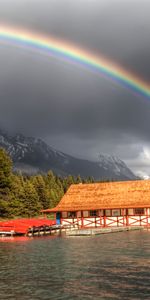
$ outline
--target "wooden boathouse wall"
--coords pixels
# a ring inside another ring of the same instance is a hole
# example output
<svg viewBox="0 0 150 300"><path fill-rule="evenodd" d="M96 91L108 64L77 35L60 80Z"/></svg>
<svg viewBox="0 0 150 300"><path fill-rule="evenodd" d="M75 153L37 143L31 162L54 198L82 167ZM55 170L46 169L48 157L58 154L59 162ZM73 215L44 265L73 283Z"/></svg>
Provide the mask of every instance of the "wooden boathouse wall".
<svg viewBox="0 0 150 300"><path fill-rule="evenodd" d="M85 215L89 213L88 211L76 212L78 216L79 213L83 216L81 217L68 218L67 215L64 219L64 212L62 212L60 222L63 225L71 225L74 227L86 228L90 227L106 227L119 226L117 227L124 226L150 226L150 216L149 209L145 209L145 214L141 215L128 215L110 216L98 216L92 217L88 215L87 218ZM99 212L97 209L97 213Z"/></svg>

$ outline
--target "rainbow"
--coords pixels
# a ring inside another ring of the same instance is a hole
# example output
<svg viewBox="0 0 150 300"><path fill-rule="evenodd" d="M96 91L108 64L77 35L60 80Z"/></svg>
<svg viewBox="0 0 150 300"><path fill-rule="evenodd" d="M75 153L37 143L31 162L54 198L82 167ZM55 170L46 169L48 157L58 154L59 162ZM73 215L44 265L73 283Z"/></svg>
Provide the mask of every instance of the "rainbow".
<svg viewBox="0 0 150 300"><path fill-rule="evenodd" d="M40 52L41 53L48 53L49 55L61 58L73 63L74 62L89 68L98 73L105 76L110 79L138 94L150 99L150 85L140 78L134 74L125 69L109 60L108 60L101 56L90 53L89 52L68 43L64 41L30 32L2 25L0 25L0 42L3 43L3 42L11 44L18 46L28 47Z"/></svg>

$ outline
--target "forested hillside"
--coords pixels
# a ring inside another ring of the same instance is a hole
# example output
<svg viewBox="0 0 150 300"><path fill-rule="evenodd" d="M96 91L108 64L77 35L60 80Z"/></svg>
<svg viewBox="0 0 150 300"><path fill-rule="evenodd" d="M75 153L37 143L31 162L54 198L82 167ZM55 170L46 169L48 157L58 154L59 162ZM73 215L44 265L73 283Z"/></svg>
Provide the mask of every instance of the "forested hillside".
<svg viewBox="0 0 150 300"><path fill-rule="evenodd" d="M13 164L11 159L8 155L4 149L0 148L0 218L25 217L31 217L38 215L41 209L44 209L54 207L60 200L71 184L78 183L93 182L93 178L83 179L79 176L75 177L74 176L60 177L56 176L51 170L45 175L40 174L32 176L24 176L20 173L21 174L14 174L12 171Z"/></svg>

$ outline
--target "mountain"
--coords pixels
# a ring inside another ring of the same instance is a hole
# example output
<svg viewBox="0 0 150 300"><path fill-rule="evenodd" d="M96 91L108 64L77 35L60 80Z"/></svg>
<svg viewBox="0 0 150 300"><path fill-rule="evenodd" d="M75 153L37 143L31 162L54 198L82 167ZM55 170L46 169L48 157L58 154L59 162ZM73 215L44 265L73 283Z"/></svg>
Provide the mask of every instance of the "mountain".
<svg viewBox="0 0 150 300"><path fill-rule="evenodd" d="M105 179L122 180L132 180L136 179L136 177L123 161L118 158L113 156L99 155L99 159L98 162L94 162L73 157L60 151L58 151L48 145L42 140L31 137L26 137L20 134L12 136L0 130L0 147L5 148L12 159L14 163L14 171L20 171L27 174L43 173L49 170L53 170L57 174L63 176L71 174L76 176L80 174L81 177L93 176L95 180Z"/></svg>
<svg viewBox="0 0 150 300"><path fill-rule="evenodd" d="M120 176L126 178L133 179L137 179L137 178L133 173L122 160L115 156L112 156L101 154L99 156L99 166L101 167L108 172L110 177L113 178L114 178L115 175L117 179L117 175L120 179Z"/></svg>

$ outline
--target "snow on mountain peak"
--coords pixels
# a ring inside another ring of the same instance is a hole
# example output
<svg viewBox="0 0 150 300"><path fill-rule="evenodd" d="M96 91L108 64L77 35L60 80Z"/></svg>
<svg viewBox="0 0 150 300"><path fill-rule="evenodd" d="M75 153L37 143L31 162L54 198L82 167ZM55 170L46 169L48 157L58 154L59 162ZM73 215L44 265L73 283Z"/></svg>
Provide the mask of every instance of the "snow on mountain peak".
<svg viewBox="0 0 150 300"><path fill-rule="evenodd" d="M108 155L103 154L99 154L98 159L99 157L99 165L101 166L103 165L106 170L110 170L111 171L117 175L124 174L124 176L128 177L132 175L130 174L134 174L131 171L121 159L116 156L112 155L113 156L106 154Z"/></svg>

